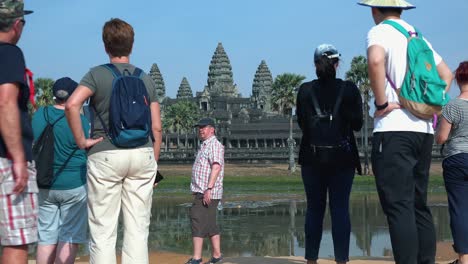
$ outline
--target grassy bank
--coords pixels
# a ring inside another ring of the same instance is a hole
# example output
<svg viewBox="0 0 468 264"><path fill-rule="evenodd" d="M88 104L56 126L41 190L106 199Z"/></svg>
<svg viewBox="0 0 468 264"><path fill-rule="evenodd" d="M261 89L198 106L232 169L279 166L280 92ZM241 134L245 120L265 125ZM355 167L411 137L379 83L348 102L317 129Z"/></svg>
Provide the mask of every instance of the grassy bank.
<svg viewBox="0 0 468 264"><path fill-rule="evenodd" d="M228 164L225 169L224 189L226 195L232 196L241 195L250 195L254 194L263 195L300 195L304 193L302 181L299 170L290 176L286 165L236 165ZM160 165L160 171L166 177L157 188L158 194L185 195L189 192L191 169L191 165ZM366 176L356 175L354 180L353 189L353 193L357 193L376 192L375 185L375 179L372 175ZM429 187L429 192L443 192L444 190L440 167L438 164L434 164L431 173Z"/></svg>

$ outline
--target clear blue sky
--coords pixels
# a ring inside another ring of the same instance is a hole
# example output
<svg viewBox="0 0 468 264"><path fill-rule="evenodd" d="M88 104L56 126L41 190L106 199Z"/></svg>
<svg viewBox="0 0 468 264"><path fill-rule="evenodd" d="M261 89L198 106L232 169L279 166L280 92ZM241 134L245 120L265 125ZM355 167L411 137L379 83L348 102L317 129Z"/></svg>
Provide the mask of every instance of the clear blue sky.
<svg viewBox="0 0 468 264"><path fill-rule="evenodd" d="M332 43L342 54L342 61L338 75L343 76L349 67L352 57L365 54L365 42L367 31L374 25L369 8L356 5L357 0L287 0L145 0L25 0L26 9L32 9L35 13L26 17L27 24L19 45L24 51L27 64L35 74L35 78L42 77L57 78L69 76L78 81L91 67L108 61L101 39L102 25L111 18L118 17L133 25L136 34L134 48L131 58L132 63L148 71L153 63L157 63L165 81L167 95L174 98L182 78L187 77L193 91L201 91L206 83L209 63L218 42L222 42L232 64L235 82L243 96L251 95L253 76L262 59L266 61L274 77L278 74L289 72L305 75L308 80L315 78L312 60L315 47L322 43ZM468 0L437 1L433 0L409 0L418 8L403 13L403 18L420 29L442 56L453 71L459 62L468 59Z"/></svg>

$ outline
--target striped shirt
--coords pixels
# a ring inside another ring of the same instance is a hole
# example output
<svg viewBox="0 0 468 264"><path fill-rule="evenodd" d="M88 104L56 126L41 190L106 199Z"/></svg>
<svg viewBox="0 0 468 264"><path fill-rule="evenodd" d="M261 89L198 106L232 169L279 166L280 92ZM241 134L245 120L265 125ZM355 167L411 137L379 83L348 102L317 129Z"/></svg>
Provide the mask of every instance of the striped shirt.
<svg viewBox="0 0 468 264"><path fill-rule="evenodd" d="M443 117L452 125L449 136L444 149L444 156L447 157L457 154L462 153L468 153L468 100L457 98L452 100L443 108L442 113Z"/></svg>
<svg viewBox="0 0 468 264"><path fill-rule="evenodd" d="M208 186L213 163L218 163L221 167L219 174L211 192L211 199L221 199L223 192L224 161L224 146L218 141L214 135L202 142L200 149L197 154L193 167L192 171L191 190L194 193L204 193Z"/></svg>

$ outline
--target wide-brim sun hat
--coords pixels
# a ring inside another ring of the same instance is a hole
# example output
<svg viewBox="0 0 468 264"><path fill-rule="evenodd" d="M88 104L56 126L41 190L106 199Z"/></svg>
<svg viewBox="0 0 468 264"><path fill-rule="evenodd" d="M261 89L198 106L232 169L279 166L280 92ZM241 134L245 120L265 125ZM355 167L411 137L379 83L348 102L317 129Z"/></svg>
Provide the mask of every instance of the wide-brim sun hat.
<svg viewBox="0 0 468 264"><path fill-rule="evenodd" d="M414 5L404 0L363 0L358 3L360 5L372 7L393 8L397 8L404 9L404 10L416 8Z"/></svg>

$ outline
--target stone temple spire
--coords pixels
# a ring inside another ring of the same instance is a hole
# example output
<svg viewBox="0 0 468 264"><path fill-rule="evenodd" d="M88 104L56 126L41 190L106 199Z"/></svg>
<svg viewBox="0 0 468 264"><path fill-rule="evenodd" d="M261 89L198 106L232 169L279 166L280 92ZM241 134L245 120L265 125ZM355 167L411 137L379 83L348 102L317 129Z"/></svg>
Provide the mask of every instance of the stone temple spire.
<svg viewBox="0 0 468 264"><path fill-rule="evenodd" d="M155 83L157 92L158 100L160 103L166 96L166 90L164 81L161 73L156 63L153 63L153 64L149 73L149 75Z"/></svg>
<svg viewBox="0 0 468 264"><path fill-rule="evenodd" d="M228 57L223 47L222 43L218 43L217 47L212 58L209 68L207 86L205 87L211 95L217 96L238 97L237 88L233 81L233 77L232 68Z"/></svg>
<svg viewBox="0 0 468 264"><path fill-rule="evenodd" d="M262 60L256 71L252 87L252 95L253 107L257 109L262 109L266 112L271 112L271 107L270 98L273 81L272 75L265 61L266 60Z"/></svg>
<svg viewBox="0 0 468 264"><path fill-rule="evenodd" d="M177 98L191 98L193 97L193 93L192 92L191 87L186 78L187 77L183 77L183 78L179 87L177 94Z"/></svg>

